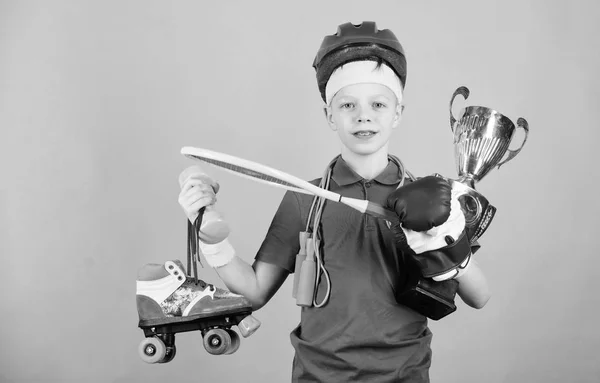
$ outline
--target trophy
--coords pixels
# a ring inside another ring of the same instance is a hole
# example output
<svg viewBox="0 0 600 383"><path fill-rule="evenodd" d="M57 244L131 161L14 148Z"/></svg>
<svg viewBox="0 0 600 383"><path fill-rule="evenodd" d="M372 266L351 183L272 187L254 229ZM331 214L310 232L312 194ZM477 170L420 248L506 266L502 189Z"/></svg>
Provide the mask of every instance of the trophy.
<svg viewBox="0 0 600 383"><path fill-rule="evenodd" d="M520 151L526 142L529 131L528 124L524 118L518 118L516 127L509 119L493 109L479 106L470 106L462 109L458 120L452 116L453 102L457 95L462 95L465 100L469 97L469 90L463 86L455 91L450 102L450 123L454 136L455 157L459 177L456 181L436 174L450 182L453 190L458 192L458 198L466 220L465 230L472 244L484 233L494 217L496 210L485 197L475 190L475 184L485 177L494 167L500 166L514 158ZM397 302L405 305L434 320L438 320L457 310L454 299L458 289L458 282L454 279L437 282L429 278L423 278L417 268L409 274L407 283L396 295ZM520 147L516 150L508 149L517 127L525 130L525 137ZM508 153L505 160L501 159Z"/></svg>
<svg viewBox="0 0 600 383"><path fill-rule="evenodd" d="M518 118L516 127L511 120L495 110L486 107L476 106L469 106L460 110L459 119L454 118L452 112L453 102L457 95L462 95L466 101L470 93L467 87L461 86L454 93L450 102L450 123L454 136L455 159L459 178L455 180L449 179L454 189L458 190L459 194L458 198L466 219L466 230L471 242L475 242L486 230L495 215L496 209L485 197L475 190L475 184L484 178L495 166L499 167L515 157L523 147L527 139L529 129L527 121L523 118ZM515 150L508 149L517 127L525 130L525 136L519 148ZM502 160L507 152L506 159Z"/></svg>

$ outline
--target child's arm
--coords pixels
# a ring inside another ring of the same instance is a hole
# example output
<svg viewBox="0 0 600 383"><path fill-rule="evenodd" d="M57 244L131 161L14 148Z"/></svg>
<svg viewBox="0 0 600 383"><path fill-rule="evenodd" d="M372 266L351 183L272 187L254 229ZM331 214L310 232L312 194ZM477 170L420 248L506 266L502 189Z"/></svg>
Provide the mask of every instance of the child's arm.
<svg viewBox="0 0 600 383"><path fill-rule="evenodd" d="M483 308L490 298L491 294L487 280L482 271L474 259L471 260L467 269L462 275L456 278L459 284L457 293L466 304L477 309Z"/></svg>
<svg viewBox="0 0 600 383"><path fill-rule="evenodd" d="M281 286L290 273L286 267L262 261L256 260L252 266L235 255L235 251L226 237L221 242L208 244L201 240L199 244L202 253L208 264L214 268L229 290L235 293L243 295L252 303L253 310L257 310L266 304ZM185 170L180 176L181 191L179 197L179 202L190 222L194 222L200 209L215 203L216 199L215 194L219 188L217 183L204 174L200 168L193 167ZM298 233L304 228L300 219L296 198L287 193L276 215L274 230L271 226L269 233L276 232L274 243L292 243L292 239L287 236L293 236L294 240L298 241ZM281 250L276 246L272 249L271 254L278 254Z"/></svg>
<svg viewBox="0 0 600 383"><path fill-rule="evenodd" d="M247 263L239 257L235 257L232 261L224 266L216 268L217 273L229 290L235 293L244 295L252 304L254 312L262 307L269 301L284 282L290 272L276 265L256 260L252 266Z"/></svg>

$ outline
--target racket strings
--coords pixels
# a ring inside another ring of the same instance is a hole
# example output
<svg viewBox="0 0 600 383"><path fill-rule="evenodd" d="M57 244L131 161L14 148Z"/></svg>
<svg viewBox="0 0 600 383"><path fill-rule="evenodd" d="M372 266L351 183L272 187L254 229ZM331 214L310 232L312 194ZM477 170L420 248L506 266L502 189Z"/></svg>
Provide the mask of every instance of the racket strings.
<svg viewBox="0 0 600 383"><path fill-rule="evenodd" d="M290 183L273 176L254 170L238 165L201 156L193 155L193 157L200 160L225 169L259 179L269 182L279 184L284 186L296 188L296 186Z"/></svg>

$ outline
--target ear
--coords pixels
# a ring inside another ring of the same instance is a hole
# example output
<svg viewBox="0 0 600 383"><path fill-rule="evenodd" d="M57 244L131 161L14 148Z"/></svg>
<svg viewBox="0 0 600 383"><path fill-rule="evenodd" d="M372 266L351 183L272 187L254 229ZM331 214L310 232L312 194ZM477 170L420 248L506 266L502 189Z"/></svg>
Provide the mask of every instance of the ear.
<svg viewBox="0 0 600 383"><path fill-rule="evenodd" d="M399 103L396 105L396 109L392 126L392 128L397 128L399 125L402 119L402 115L404 110L404 105Z"/></svg>
<svg viewBox="0 0 600 383"><path fill-rule="evenodd" d="M328 125L333 131L337 131L337 127L335 122L333 118L333 115L331 111L331 106L325 105L324 104L323 109Z"/></svg>

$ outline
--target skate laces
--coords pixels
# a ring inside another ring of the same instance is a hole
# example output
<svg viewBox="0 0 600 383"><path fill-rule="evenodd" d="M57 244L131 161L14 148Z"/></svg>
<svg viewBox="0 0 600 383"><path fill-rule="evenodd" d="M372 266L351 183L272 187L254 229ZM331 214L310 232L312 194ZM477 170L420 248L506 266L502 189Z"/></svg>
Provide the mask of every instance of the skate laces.
<svg viewBox="0 0 600 383"><path fill-rule="evenodd" d="M216 291L216 288L211 284L209 284L198 278L198 269L197 264L200 263L201 267L203 267L200 256L200 248L199 243L200 239L198 234L200 229L205 208L201 208L199 214L193 224L188 220L188 232L187 255L187 274L191 279L190 270L193 270L193 279L195 284L203 287L208 287L210 291Z"/></svg>

